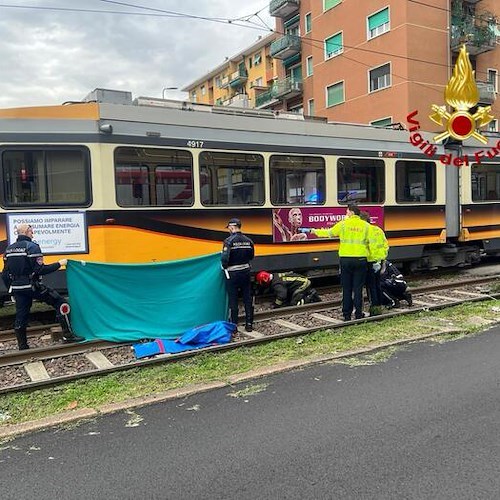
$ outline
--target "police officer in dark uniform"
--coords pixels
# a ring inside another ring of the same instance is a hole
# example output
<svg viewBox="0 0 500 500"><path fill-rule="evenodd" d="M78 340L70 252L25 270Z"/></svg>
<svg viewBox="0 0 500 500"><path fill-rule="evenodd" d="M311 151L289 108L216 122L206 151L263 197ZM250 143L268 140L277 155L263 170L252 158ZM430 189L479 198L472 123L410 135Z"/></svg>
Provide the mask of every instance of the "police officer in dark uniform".
<svg viewBox="0 0 500 500"><path fill-rule="evenodd" d="M251 271L250 262L254 256L254 244L252 240L241 233L241 220L232 217L226 226L231 234L228 238L224 240L221 258L221 264L225 274L228 295L229 299L230 321L236 325L238 322L238 291L242 292L245 311L245 330L249 332L253 330L253 309L251 283Z"/></svg>
<svg viewBox="0 0 500 500"><path fill-rule="evenodd" d="M26 332L31 306L34 298L56 308L56 317L63 329L63 341L68 342L76 342L86 340L82 337L78 337L72 332L68 316L70 308L68 303L54 290L44 285L41 281L41 276L55 271L67 263L67 259L62 259L58 262L48 265L43 264L43 256L39 245L32 241L33 229L29 224L20 224L17 228L18 237L16 242L7 247L4 254L4 267L1 276L10 294L14 297L16 306L15 331L19 350L29 349Z"/></svg>

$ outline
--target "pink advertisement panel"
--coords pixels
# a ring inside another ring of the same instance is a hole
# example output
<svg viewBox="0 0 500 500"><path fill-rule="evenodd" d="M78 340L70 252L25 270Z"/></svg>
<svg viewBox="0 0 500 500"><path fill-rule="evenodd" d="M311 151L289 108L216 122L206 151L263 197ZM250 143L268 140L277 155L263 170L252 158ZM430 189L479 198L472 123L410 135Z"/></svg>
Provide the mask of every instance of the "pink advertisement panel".
<svg viewBox="0 0 500 500"><path fill-rule="evenodd" d="M293 242L320 239L311 233L301 233L298 228L329 228L346 217L346 207L318 207L301 207L273 209L273 242ZM360 210L368 212L370 216L371 223L375 224L383 229L384 225L383 215L384 216L383 207L377 206L359 206Z"/></svg>

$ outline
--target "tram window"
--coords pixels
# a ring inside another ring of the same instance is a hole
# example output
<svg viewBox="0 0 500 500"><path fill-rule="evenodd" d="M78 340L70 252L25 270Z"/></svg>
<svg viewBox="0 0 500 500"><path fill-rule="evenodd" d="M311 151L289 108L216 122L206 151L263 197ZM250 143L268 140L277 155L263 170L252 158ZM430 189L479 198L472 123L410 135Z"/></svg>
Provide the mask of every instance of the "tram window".
<svg viewBox="0 0 500 500"><path fill-rule="evenodd" d="M3 178L3 205L7 207L18 207L27 206L32 207L61 206L89 206L91 200L89 176L90 172L90 165L88 151L82 148L26 148L12 150L4 150L1 157Z"/></svg>
<svg viewBox="0 0 500 500"><path fill-rule="evenodd" d="M270 159L271 201L274 205L320 205L325 203L325 161L322 157L272 155Z"/></svg>
<svg viewBox="0 0 500 500"><path fill-rule="evenodd" d="M338 192L337 198L339 203L346 204L353 202L364 203L383 203L385 199L385 165L383 160L373 159L345 158L339 158L337 166Z"/></svg>
<svg viewBox="0 0 500 500"><path fill-rule="evenodd" d="M396 173L396 203L427 203L436 201L436 166L434 162L408 161L396 161L395 169Z"/></svg>
<svg viewBox="0 0 500 500"><path fill-rule="evenodd" d="M120 147L115 150L115 178L117 203L121 206L193 206L193 177L192 156L188 151L151 148Z"/></svg>
<svg viewBox="0 0 500 500"><path fill-rule="evenodd" d="M496 164L473 164L471 170L472 201L476 202L491 201L500 201L500 164Z"/></svg>
<svg viewBox="0 0 500 500"><path fill-rule="evenodd" d="M264 205L264 161L262 155L239 153L211 152L202 152L199 157L200 173L201 201L203 205L208 206L232 205L236 206L247 205Z"/></svg>

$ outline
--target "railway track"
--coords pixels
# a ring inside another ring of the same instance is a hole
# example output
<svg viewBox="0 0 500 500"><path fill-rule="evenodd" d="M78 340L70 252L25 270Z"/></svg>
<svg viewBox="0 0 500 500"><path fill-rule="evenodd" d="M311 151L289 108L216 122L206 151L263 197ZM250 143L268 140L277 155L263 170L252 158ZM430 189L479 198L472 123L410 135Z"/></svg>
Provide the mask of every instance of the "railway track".
<svg viewBox="0 0 500 500"><path fill-rule="evenodd" d="M177 354L166 354L143 360L136 360L131 349L131 343L113 343L97 340L79 344L66 344L46 345L25 351L9 350L0 356L0 394L34 388L54 385L64 382L111 373L118 371L185 359L204 352L223 351L253 345L278 339L310 334L322 330L333 330L364 322L378 322L390 317L412 314L418 311L440 309L464 303L485 300L493 298L500 298L500 293L490 294L489 290L492 284L499 281L500 276L489 276L473 279L463 280L458 283L432 285L412 289L413 297L413 307L392 309L381 315L345 322L341 320L340 299L329 300L299 307L289 307L276 310L263 310L255 314L254 332L246 332L239 329L229 344L200 349ZM40 335L40 327L34 327L29 330L32 336ZM41 327L44 335L50 337L48 325ZM6 332L0 335L0 339L4 340L13 332Z"/></svg>

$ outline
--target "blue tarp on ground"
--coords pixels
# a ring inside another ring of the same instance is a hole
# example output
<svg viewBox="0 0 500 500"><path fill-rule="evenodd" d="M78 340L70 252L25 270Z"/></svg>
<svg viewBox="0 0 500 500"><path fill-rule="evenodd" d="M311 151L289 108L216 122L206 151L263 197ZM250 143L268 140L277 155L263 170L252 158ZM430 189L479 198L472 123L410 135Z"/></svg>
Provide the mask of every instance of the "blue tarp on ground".
<svg viewBox="0 0 500 500"><path fill-rule="evenodd" d="M68 261L67 278L72 324L75 333L89 339L100 339L112 341L129 341L154 338L175 339L193 327L227 319L227 298L224 279L220 266L220 253L190 259L148 264L109 264L74 261Z"/></svg>
<svg viewBox="0 0 500 500"><path fill-rule="evenodd" d="M235 324L225 321L218 321L206 325L202 325L186 332L179 338L174 341L165 339L156 339L150 342L145 342L133 345L134 352L137 358L150 357L158 354L171 353L171 354L208 347L214 345L224 344L230 342L232 333L236 331L237 327Z"/></svg>

